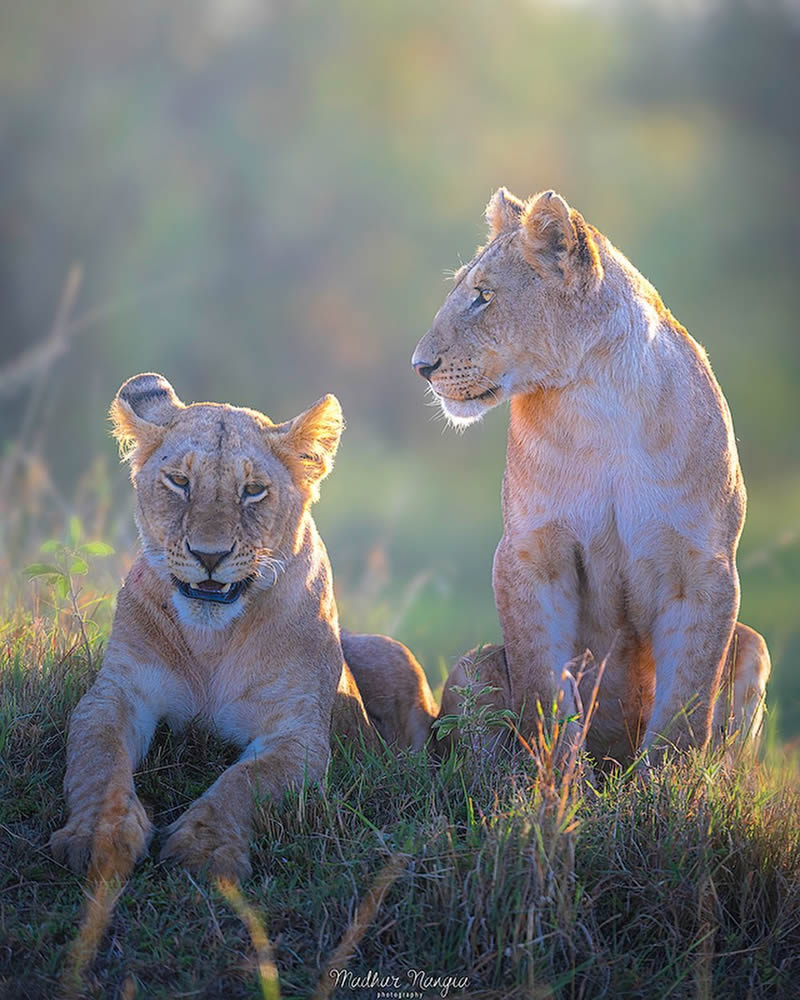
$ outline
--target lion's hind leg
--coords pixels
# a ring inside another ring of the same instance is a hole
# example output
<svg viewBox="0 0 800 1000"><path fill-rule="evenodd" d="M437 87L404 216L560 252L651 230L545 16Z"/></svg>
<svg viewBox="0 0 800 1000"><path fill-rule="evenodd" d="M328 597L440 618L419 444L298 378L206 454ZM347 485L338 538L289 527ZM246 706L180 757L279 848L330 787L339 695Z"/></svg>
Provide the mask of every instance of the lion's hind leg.
<svg viewBox="0 0 800 1000"><path fill-rule="evenodd" d="M737 622L727 658L720 691L714 706L713 731L715 742L729 733L737 733L738 739L757 745L763 726L766 687L771 671L770 654L765 640L758 632L746 625Z"/></svg>
<svg viewBox="0 0 800 1000"><path fill-rule="evenodd" d="M347 662L344 662L333 706L331 724L331 734L355 746L362 744L371 749L377 749L379 744L376 731L375 722L364 703L364 693L359 686Z"/></svg>
<svg viewBox="0 0 800 1000"><path fill-rule="evenodd" d="M427 741L438 710L423 669L408 648L399 642L385 635L357 634L341 629L341 639L344 656L356 682L369 718L387 744L394 745L400 749L421 750Z"/></svg>

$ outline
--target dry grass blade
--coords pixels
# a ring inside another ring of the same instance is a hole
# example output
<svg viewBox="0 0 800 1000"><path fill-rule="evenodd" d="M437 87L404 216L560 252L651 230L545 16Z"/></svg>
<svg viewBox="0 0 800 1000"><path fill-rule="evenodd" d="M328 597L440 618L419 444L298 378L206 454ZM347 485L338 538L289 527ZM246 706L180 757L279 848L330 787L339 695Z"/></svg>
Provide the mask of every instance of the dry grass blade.
<svg viewBox="0 0 800 1000"><path fill-rule="evenodd" d="M55 318L49 334L43 342L27 350L0 369L0 397L11 394L21 386L33 380L43 372L49 370L52 365L69 347L69 321L82 282L82 267L74 263L68 273L61 294Z"/></svg>
<svg viewBox="0 0 800 1000"><path fill-rule="evenodd" d="M116 903L134 867L135 859L128 850L120 847L116 822L124 810L123 800L128 797L112 784L108 789L99 814L98 827L94 836L87 878L86 899L80 929L70 947L61 982L68 997L79 995L84 974L93 962L103 938L110 924Z"/></svg>
<svg viewBox="0 0 800 1000"><path fill-rule="evenodd" d="M715 936L718 928L714 912L716 900L712 876L708 873L703 879L698 890L698 908L697 919L699 936L695 966L695 984L697 1000L711 1000L713 993L713 971Z"/></svg>
<svg viewBox="0 0 800 1000"><path fill-rule="evenodd" d="M47 408L45 389L55 361L69 348L68 324L82 284L83 271L80 265L72 264L61 291L55 316L50 332L45 341L0 369L0 398L28 383L32 384L16 438L0 463L0 510L7 511L14 508L9 502L12 485L20 462L28 450L38 422L40 436L46 422L41 411ZM2 541L6 540L12 522L10 518L5 518L1 528Z"/></svg>
<svg viewBox="0 0 800 1000"><path fill-rule="evenodd" d="M324 1000L331 996L337 984L337 972L346 968L355 950L375 916L385 894L398 878L408 862L408 858L404 854L394 853L381 869L358 907L355 917L346 930L338 946L333 953L314 993L312 1000Z"/></svg>
<svg viewBox="0 0 800 1000"><path fill-rule="evenodd" d="M259 982L264 1000L280 1000L280 988L278 972L274 961L272 947L262 921L243 895L238 885L230 879L218 878L215 881L218 889L246 927L256 953Z"/></svg>
<svg viewBox="0 0 800 1000"><path fill-rule="evenodd" d="M107 879L98 874L90 874L87 884L86 899L82 921L78 934L70 946L67 960L62 977L62 984L66 998L78 997L82 995L82 983L85 972L94 960L103 937L110 923L116 903L124 887L125 881L116 876Z"/></svg>

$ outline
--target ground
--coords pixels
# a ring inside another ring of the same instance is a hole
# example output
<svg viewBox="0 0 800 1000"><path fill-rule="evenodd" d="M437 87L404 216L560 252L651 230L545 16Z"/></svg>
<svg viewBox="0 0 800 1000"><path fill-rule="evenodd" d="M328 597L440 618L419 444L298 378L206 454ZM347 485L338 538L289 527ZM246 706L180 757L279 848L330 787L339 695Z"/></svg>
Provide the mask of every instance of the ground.
<svg viewBox="0 0 800 1000"><path fill-rule="evenodd" d="M253 855L254 877L236 891L157 863L155 849L116 897L98 890L87 926L84 881L54 862L47 849L48 836L64 821L63 776L68 715L96 671L103 635L89 641L90 663L81 635L61 626L28 617L5 625L0 670L0 747L3 781L0 809L0 997L34 1000L59 994L94 997L296 997L321 996L378 998L374 977L398 977L392 996L414 996L413 974L430 976L424 996L477 997L791 997L800 975L800 787L795 767L773 746L759 762L746 755L731 763L718 754L688 757L652 775L614 775L598 790L586 782L580 758L563 774L551 772L546 742L486 761L466 743L439 765L426 752L396 757L387 752L358 760L337 749L325 787L305 789L279 804L263 803ZM136 781L141 797L162 829L233 760L233 751L206 733L191 731L183 738L161 729Z"/></svg>

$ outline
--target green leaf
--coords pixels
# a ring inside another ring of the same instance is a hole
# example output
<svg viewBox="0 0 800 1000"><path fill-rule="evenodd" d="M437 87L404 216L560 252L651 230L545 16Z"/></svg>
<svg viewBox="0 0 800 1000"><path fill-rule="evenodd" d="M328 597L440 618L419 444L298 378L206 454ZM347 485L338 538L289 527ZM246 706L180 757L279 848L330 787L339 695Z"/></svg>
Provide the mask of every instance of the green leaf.
<svg viewBox="0 0 800 1000"><path fill-rule="evenodd" d="M440 740L457 729L462 720L462 716L452 715L447 715L434 721L433 727L436 732L437 740Z"/></svg>
<svg viewBox="0 0 800 1000"><path fill-rule="evenodd" d="M78 575L87 575L89 567L87 563L82 557L77 557L73 559L70 569L71 574Z"/></svg>
<svg viewBox="0 0 800 1000"><path fill-rule="evenodd" d="M56 539L50 539L41 544L40 551L44 553L53 553L62 551L64 547L60 541Z"/></svg>
<svg viewBox="0 0 800 1000"><path fill-rule="evenodd" d="M63 576L62 571L56 566L50 564L40 563L34 563L29 565L22 570L23 574L30 579L46 576Z"/></svg>
<svg viewBox="0 0 800 1000"><path fill-rule="evenodd" d="M68 539L71 546L76 547L80 540L83 530L80 518L76 515L72 515L69 520L68 529Z"/></svg>
<svg viewBox="0 0 800 1000"><path fill-rule="evenodd" d="M108 556L114 554L115 550L111 545L102 541L91 541L80 546L79 550L82 554L91 556L100 557Z"/></svg>
<svg viewBox="0 0 800 1000"><path fill-rule="evenodd" d="M65 599L69 596L70 582L68 577L61 573L55 580L55 588L59 597Z"/></svg>

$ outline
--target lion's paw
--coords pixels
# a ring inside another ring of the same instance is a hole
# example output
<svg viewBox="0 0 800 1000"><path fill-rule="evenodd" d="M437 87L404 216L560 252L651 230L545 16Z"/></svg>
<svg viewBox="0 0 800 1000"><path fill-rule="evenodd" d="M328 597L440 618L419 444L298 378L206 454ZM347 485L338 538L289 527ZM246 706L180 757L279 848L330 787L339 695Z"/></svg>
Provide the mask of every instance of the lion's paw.
<svg viewBox="0 0 800 1000"><path fill-rule="evenodd" d="M203 871L216 876L241 880L246 879L251 873L247 833L209 799L201 798L194 802L184 814L166 830L167 838L160 855L162 860L176 862L193 871Z"/></svg>
<svg viewBox="0 0 800 1000"><path fill-rule="evenodd" d="M52 834L49 841L49 848L54 858L61 864L65 864L77 873L85 872L88 865L94 838L94 827L82 818L70 820L65 826Z"/></svg>
<svg viewBox="0 0 800 1000"><path fill-rule="evenodd" d="M85 813L72 816L65 826L52 834L49 842L51 851L56 860L67 865L77 873L85 872L90 863L97 873L103 877L114 875L127 876L137 862L145 855L153 833L153 827L140 801L134 796L130 796L122 808L108 808L100 816L94 815L88 818Z"/></svg>

